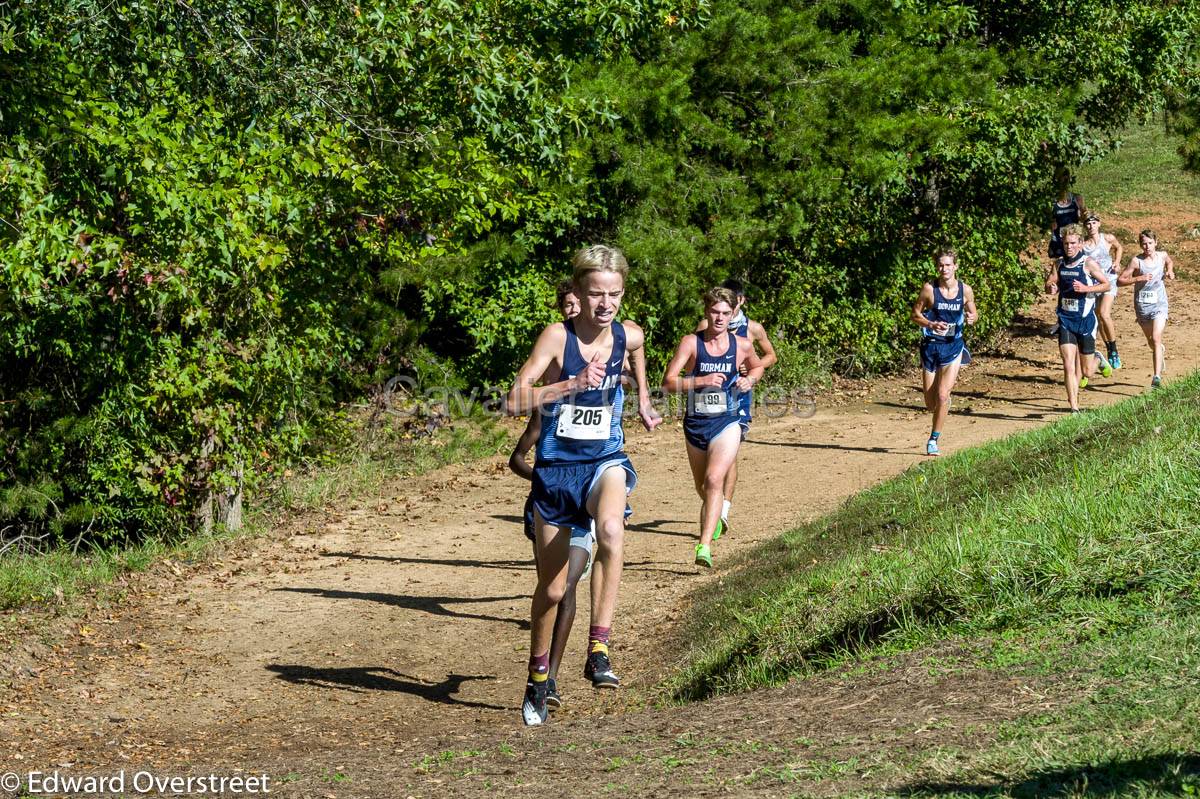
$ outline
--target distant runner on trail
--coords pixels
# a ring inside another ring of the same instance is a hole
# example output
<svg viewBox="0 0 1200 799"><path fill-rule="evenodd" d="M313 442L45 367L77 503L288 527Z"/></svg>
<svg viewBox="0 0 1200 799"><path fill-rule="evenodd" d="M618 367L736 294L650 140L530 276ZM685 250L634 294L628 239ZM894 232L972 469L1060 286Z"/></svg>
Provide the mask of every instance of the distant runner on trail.
<svg viewBox="0 0 1200 799"><path fill-rule="evenodd" d="M620 250L599 244L578 251L573 260L573 282L583 307L575 319L549 325L540 335L507 398L509 413L519 414L542 408L542 422L532 480L538 580L532 601L530 669L521 711L525 725L540 725L548 716L550 650L555 614L565 592L571 528L586 529L594 518L597 539L596 572L593 582L589 651L584 672L596 688L616 688L620 683L610 664L608 645L623 565L624 516L627 496L636 485L636 472L625 453L622 420L625 394L622 378L627 355L644 348L644 332L634 323L617 321L629 266ZM639 414L649 430L660 422L650 405L649 391L639 391ZM536 386L544 374L549 384Z"/></svg>
<svg viewBox="0 0 1200 799"><path fill-rule="evenodd" d="M939 456L939 438L949 412L952 391L961 367L971 362L971 357L963 342L963 324L974 324L978 317L972 288L956 278L957 258L955 250L945 249L937 252L935 258L938 274L936 280L925 283L912 310L912 318L922 329L923 338L920 347L924 397L927 411L933 415L930 435L927 441L926 455Z"/></svg>
<svg viewBox="0 0 1200 799"><path fill-rule="evenodd" d="M1097 303L1097 313L1100 332L1105 343L1107 368L1102 371L1107 378L1113 370L1122 368L1117 346L1115 327L1112 311L1118 291L1118 272L1123 254L1123 248L1120 242L1114 235L1100 231L1101 221L1097 214L1091 212L1086 219L1087 238L1083 242L1084 253L1099 264L1110 284L1110 289L1101 295Z"/></svg>
<svg viewBox="0 0 1200 799"><path fill-rule="evenodd" d="M734 279L728 279L720 286L734 292L736 299L733 318L729 321L729 330L739 337L749 339L759 357L764 370L771 367L777 362L777 355L764 327L759 323L748 318L744 312L746 297L744 283ZM714 541L730 531L729 518L737 480L737 462L736 457L728 472L723 489L723 503L718 527L713 537ZM752 419L753 394L752 390L739 393L739 418L747 433ZM699 324L695 332L702 332L708 328L707 316ZM744 376L749 370L744 362L739 373Z"/></svg>
<svg viewBox="0 0 1200 799"><path fill-rule="evenodd" d="M1099 264L1083 252L1081 231L1078 225L1070 225L1061 231L1065 254L1047 279L1046 291L1058 294L1059 347L1063 361L1064 377L1069 405L1071 412L1079 412L1078 390L1086 386L1095 369L1095 335L1098 326L1095 311L1096 296L1109 290L1109 283Z"/></svg>
<svg viewBox="0 0 1200 799"><path fill-rule="evenodd" d="M1050 207L1050 236L1048 250L1050 265L1047 275L1048 281L1056 268L1058 260L1064 253L1061 238L1061 232L1066 226L1079 223L1088 213L1083 196L1072 192L1070 188L1073 178L1069 170L1064 166L1060 166L1055 170L1054 181L1055 187L1060 196ZM1049 336L1056 336L1060 325L1056 322L1049 331Z"/></svg>
<svg viewBox="0 0 1200 799"><path fill-rule="evenodd" d="M1140 235L1141 254L1131 258L1129 264L1120 275L1119 284L1134 286L1134 306L1136 319L1143 332L1152 351L1153 371L1151 387L1156 388L1161 385L1161 376L1165 368L1165 346L1163 338L1168 317L1168 301L1164 280L1175 280L1173 260L1166 252L1157 249L1157 237L1152 229L1144 229Z"/></svg>
<svg viewBox="0 0 1200 799"><path fill-rule="evenodd" d="M663 387L670 393L688 392L684 423L685 445L697 492L702 498L700 536L694 554L696 565L712 567L711 544L718 529L727 476L746 431L739 414L739 394L747 392L761 379L764 369L749 339L736 336L728 329L737 303L735 294L727 288L715 288L704 294L706 325L704 332L684 335L664 374ZM739 373L744 365L747 371L744 376ZM687 377L680 377L680 371L687 371Z"/></svg>

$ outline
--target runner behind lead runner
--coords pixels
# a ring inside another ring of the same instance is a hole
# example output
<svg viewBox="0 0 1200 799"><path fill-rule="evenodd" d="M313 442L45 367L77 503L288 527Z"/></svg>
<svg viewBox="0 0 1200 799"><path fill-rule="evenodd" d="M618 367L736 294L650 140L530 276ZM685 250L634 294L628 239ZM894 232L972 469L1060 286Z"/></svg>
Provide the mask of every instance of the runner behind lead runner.
<svg viewBox="0 0 1200 799"><path fill-rule="evenodd" d="M510 471L528 481L533 480L533 469L526 459L526 454L535 447L540 436L542 421L540 411L535 407L530 413L526 427L519 438L509 459ZM567 279L560 282L556 288L556 307L562 316L564 322L574 318L580 312L580 303L571 280ZM533 504L533 494L531 490L526 499L523 511L523 532L531 543L535 543ZM537 553L535 544L533 549L535 562Z"/></svg>
<svg viewBox="0 0 1200 799"><path fill-rule="evenodd" d="M1080 412L1078 396L1081 385L1086 385L1095 368L1095 336L1098 326L1095 311L1095 298L1109 289L1109 283L1098 263L1082 251L1082 232L1078 225L1069 225L1061 231L1064 254L1047 279L1046 288L1048 292L1058 294L1057 318L1059 325L1058 335L1069 407L1072 412Z"/></svg>
<svg viewBox="0 0 1200 799"><path fill-rule="evenodd" d="M971 363L970 352L965 348L962 334L964 324L974 324L978 317L972 288L957 278L957 263L955 250L945 249L935 255L938 277L933 281L925 283L912 310L912 318L922 329L923 339L920 347L925 405L933 417L926 455L939 456L939 438L949 412L952 391L961 366Z"/></svg>
<svg viewBox="0 0 1200 799"><path fill-rule="evenodd" d="M736 300L734 315L729 324L729 328L737 337L748 339L752 343L764 369L770 369L777 361L777 355L763 325L748 318L744 311L746 297L744 284L740 280L728 279L720 286L734 292ZM723 491L723 503L717 529L713 536L713 542L730 531L729 517L736 487L738 472L737 460L735 459L727 474ZM739 417L744 429L742 438L744 441L752 419L754 391L750 390L739 394ZM706 316L697 327L696 332L703 332L709 326ZM739 373L743 376L747 375L747 368L744 362Z"/></svg>
<svg viewBox="0 0 1200 799"><path fill-rule="evenodd" d="M1107 370L1106 378L1112 371L1122 366L1117 346L1115 324L1112 315L1112 311L1118 292L1118 275L1123 254L1123 248L1119 240L1113 235L1101 231L1101 219L1096 213L1090 213L1086 220L1087 237L1083 242L1084 253L1099 264L1110 284L1110 289L1100 296L1097 305L1097 314L1100 332L1105 343L1106 359L1111 369Z"/></svg>
<svg viewBox="0 0 1200 799"><path fill-rule="evenodd" d="M749 340L735 336L728 328L737 301L733 292L724 288L713 288L704 297L707 326L704 332L684 335L667 367L663 382L664 389L672 393L689 392L684 422L685 445L697 492L702 497L700 536L694 552L695 564L712 567L711 545L719 522L727 473L736 459L738 449L745 431L738 413L738 393L749 391L761 378L764 369ZM744 364L747 368L746 376L739 376L739 368ZM686 371L688 376L680 377L680 371Z"/></svg>
<svg viewBox="0 0 1200 799"><path fill-rule="evenodd" d="M573 281L583 307L576 319L550 325L542 332L508 396L509 413L520 414L542 408L542 427L532 481L539 577L531 605L531 652L522 715L526 725L543 724L548 714L549 653L556 610L565 592L571 527L585 528L595 519L597 541L597 576L593 579L592 618L585 674L597 688L616 688L620 683L610 664L608 645L623 565L623 521L627 496L636 483L636 472L623 450L624 438L621 424L624 402L622 379L626 353L643 349L645 336L636 324L616 322L629 267L619 249L596 244L578 251L573 260ZM640 416L649 430L657 423L647 391L639 391ZM541 386L534 385L544 374L552 383Z"/></svg>

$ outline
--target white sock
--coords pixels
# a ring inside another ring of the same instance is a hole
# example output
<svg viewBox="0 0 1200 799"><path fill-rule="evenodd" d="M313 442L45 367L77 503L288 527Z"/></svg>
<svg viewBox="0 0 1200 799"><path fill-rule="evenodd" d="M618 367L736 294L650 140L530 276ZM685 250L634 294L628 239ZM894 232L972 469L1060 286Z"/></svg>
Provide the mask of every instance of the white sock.
<svg viewBox="0 0 1200 799"><path fill-rule="evenodd" d="M728 517L731 506L731 501L727 500L723 500L721 515L722 520L728 521Z"/></svg>

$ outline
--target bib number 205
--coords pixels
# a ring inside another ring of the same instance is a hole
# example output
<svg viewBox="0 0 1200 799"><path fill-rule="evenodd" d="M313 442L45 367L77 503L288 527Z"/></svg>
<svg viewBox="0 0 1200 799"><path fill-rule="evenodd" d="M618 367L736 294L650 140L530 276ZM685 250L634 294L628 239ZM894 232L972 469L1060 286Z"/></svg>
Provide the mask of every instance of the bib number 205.
<svg viewBox="0 0 1200 799"><path fill-rule="evenodd" d="M612 417L612 408L607 406L588 406L564 405L560 412L556 433L559 437L577 440L605 440L609 437Z"/></svg>

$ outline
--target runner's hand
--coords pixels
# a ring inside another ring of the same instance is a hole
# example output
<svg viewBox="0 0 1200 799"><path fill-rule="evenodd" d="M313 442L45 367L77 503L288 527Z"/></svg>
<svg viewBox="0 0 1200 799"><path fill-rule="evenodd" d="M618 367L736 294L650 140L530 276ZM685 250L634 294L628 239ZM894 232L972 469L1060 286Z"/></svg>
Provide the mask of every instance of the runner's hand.
<svg viewBox="0 0 1200 799"><path fill-rule="evenodd" d="M1072 288L1074 292L1081 293L1088 293L1088 285L1078 280L1074 280L1072 284Z"/></svg>
<svg viewBox="0 0 1200 799"><path fill-rule="evenodd" d="M975 324L978 318L978 314L977 311L968 310L966 316L966 320L968 324Z"/></svg>
<svg viewBox="0 0 1200 799"><path fill-rule="evenodd" d="M737 388L740 393L747 393L751 391L754 385L754 384L748 377L739 377L736 383Z"/></svg>
<svg viewBox="0 0 1200 799"><path fill-rule="evenodd" d="M644 426L647 431L652 431L662 423L663 419L650 402L645 402L640 405L639 410L639 416Z"/></svg>
<svg viewBox="0 0 1200 799"><path fill-rule="evenodd" d="M930 328L936 335L945 335L949 329L948 323L941 321L934 321Z"/></svg>
<svg viewBox="0 0 1200 799"><path fill-rule="evenodd" d="M723 386L725 379L724 375L717 373L710 373L695 378L693 384L694 388L705 388L710 387L715 388L719 388Z"/></svg>
<svg viewBox="0 0 1200 799"><path fill-rule="evenodd" d="M603 384L606 372L605 363L596 355L583 371L576 375L573 382L573 388L578 391L582 391L597 388Z"/></svg>

